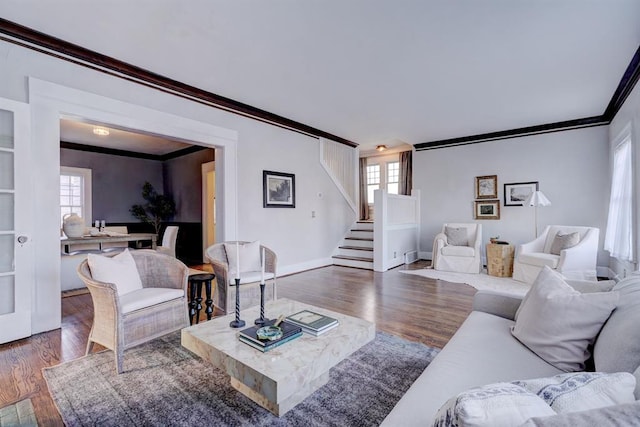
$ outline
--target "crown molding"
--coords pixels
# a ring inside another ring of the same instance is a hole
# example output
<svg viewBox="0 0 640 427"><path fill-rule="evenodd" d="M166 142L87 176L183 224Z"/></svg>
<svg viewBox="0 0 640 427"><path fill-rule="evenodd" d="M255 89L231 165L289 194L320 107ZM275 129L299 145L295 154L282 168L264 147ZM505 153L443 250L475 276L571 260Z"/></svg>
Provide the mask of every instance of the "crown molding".
<svg viewBox="0 0 640 427"><path fill-rule="evenodd" d="M20 46L117 77L134 82L219 109L316 138L326 138L351 147L358 147L357 143L253 106L180 82L133 65L15 23L0 17L0 35L0 39Z"/></svg>

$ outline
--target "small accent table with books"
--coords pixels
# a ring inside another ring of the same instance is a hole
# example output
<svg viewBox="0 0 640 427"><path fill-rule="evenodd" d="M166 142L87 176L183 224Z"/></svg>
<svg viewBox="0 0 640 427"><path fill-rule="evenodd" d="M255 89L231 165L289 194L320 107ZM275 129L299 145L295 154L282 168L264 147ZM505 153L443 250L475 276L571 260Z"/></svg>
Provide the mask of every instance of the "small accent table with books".
<svg viewBox="0 0 640 427"><path fill-rule="evenodd" d="M278 416L282 416L315 391L328 382L330 369L375 338L375 323L288 299L279 299L265 304L265 315L270 318L276 318L283 314L287 316L306 310L336 319L341 324L327 333L317 337L305 333L301 336L283 344L264 353L241 341L238 337L239 331L229 327L229 322L234 318L233 314L215 318L210 321L188 327L183 329L181 340L183 346L229 375L232 386L261 406ZM241 316L246 319L253 319L259 316L260 307L256 306L242 311Z"/></svg>
<svg viewBox="0 0 640 427"><path fill-rule="evenodd" d="M509 244L502 244L490 243L486 245L487 267L488 274L497 277L511 277L513 273L514 250L514 246Z"/></svg>

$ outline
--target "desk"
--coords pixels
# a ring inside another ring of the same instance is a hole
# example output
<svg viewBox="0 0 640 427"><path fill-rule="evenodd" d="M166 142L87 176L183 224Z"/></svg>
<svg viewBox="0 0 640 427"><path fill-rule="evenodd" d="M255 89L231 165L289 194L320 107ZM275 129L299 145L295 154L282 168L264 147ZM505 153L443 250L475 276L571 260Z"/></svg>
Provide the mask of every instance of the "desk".
<svg viewBox="0 0 640 427"><path fill-rule="evenodd" d="M119 236L87 236L76 238L61 237L60 241L62 252L69 253L73 251L69 248L75 244L99 244L101 251L103 243L122 242L128 242L133 241L138 242L147 241L151 241L152 245L152 249L156 250L156 245L157 235L153 233L128 233L130 234Z"/></svg>

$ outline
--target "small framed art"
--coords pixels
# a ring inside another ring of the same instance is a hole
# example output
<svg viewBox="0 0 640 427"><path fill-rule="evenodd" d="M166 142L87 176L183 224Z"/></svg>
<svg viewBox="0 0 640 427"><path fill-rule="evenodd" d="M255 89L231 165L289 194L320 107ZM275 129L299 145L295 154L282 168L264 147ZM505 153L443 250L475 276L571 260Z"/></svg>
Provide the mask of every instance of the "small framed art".
<svg viewBox="0 0 640 427"><path fill-rule="evenodd" d="M525 182L521 183L514 183L504 184L504 206L523 206L525 201L533 192L537 191L539 186L538 182Z"/></svg>
<svg viewBox="0 0 640 427"><path fill-rule="evenodd" d="M476 199L498 199L497 186L497 175L491 175L489 176L480 176L476 177Z"/></svg>
<svg viewBox="0 0 640 427"><path fill-rule="evenodd" d="M488 200L486 201L475 201L474 204L474 218L479 219L496 220L500 219L500 200Z"/></svg>
<svg viewBox="0 0 640 427"><path fill-rule="evenodd" d="M264 170L263 173L263 208L295 208L295 175L293 174L283 173Z"/></svg>

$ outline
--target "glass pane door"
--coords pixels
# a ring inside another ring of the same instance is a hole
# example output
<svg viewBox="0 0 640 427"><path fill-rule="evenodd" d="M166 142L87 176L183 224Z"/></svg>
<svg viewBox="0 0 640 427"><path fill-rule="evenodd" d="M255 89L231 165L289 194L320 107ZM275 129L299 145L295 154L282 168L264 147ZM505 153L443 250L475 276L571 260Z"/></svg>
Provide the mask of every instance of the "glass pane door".
<svg viewBox="0 0 640 427"><path fill-rule="evenodd" d="M27 231L30 214L27 191L28 163L27 153L30 144L29 135L29 114L28 105L0 98L0 343L11 341L31 335L31 295L33 283L30 265L34 263Z"/></svg>

